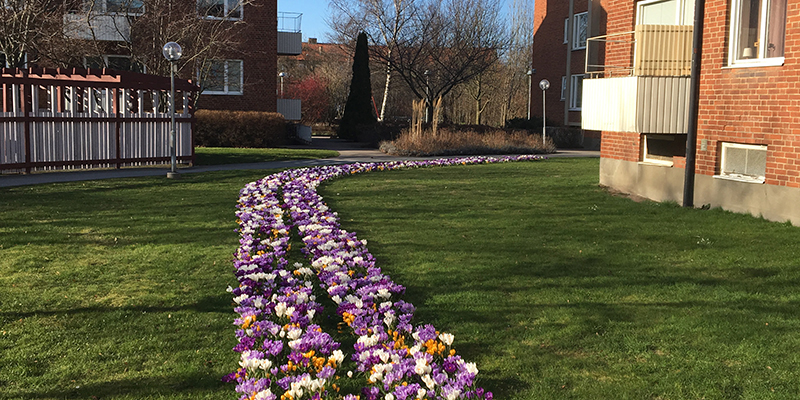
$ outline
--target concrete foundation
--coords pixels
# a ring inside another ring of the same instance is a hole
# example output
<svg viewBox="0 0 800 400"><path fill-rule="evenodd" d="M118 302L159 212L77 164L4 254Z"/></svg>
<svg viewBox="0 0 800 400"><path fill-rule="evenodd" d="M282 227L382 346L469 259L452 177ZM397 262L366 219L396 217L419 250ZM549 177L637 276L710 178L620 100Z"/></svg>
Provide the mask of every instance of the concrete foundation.
<svg viewBox="0 0 800 400"><path fill-rule="evenodd" d="M694 203L697 207L708 205L739 213L747 213L773 221L782 222L790 221L794 226L800 226L800 189L780 186L736 181L704 175L696 175ZM675 201L681 204L683 196L684 169L605 158L601 158L599 180L601 185L610 187L623 192L647 198L656 201Z"/></svg>

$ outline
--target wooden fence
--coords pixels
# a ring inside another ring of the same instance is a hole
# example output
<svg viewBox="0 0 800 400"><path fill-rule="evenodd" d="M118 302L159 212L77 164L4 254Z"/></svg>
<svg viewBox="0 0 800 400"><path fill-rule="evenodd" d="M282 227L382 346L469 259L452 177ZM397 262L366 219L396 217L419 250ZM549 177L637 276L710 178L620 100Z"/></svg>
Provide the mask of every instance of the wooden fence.
<svg viewBox="0 0 800 400"><path fill-rule="evenodd" d="M170 125L169 105L170 78L102 69L31 69L2 69L2 111L0 115L0 172L29 172L36 170L103 168L166 163L170 161L169 141ZM179 162L191 164L194 160L193 134L195 121L192 106L192 97L199 89L188 80L176 80L176 155Z"/></svg>

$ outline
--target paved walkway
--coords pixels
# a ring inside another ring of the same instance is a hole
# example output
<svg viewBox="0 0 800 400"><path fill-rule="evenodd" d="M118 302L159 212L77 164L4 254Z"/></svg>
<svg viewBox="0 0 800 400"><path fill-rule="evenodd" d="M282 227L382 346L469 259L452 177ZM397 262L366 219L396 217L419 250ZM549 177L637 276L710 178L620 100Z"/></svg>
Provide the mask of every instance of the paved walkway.
<svg viewBox="0 0 800 400"><path fill-rule="evenodd" d="M415 159L426 159L419 157L401 157L391 156L374 149L359 147L357 143L348 142L343 140L323 137L314 137L311 145L300 147L305 148L327 149L338 151L340 156L334 158L306 160L295 160L237 164L186 167L178 169L180 174L202 173L212 171L235 170L283 169L312 166L343 164L359 162L378 162ZM93 170L82 170L58 172L40 172L31 174L7 175L0 175L0 187L9 187L64 182L148 176L165 176L169 168L159 167L132 168ZM561 150L556 153L547 156L551 158L560 157L599 157L599 151L581 150Z"/></svg>

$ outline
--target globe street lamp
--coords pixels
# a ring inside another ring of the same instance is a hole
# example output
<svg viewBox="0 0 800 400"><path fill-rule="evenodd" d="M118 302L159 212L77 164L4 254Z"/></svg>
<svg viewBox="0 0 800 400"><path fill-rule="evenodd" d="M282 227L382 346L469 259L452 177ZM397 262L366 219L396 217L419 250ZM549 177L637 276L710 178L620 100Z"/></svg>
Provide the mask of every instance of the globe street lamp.
<svg viewBox="0 0 800 400"><path fill-rule="evenodd" d="M280 79L280 97L281 99L284 98L284 79L288 74L285 72L280 72L278 75Z"/></svg>
<svg viewBox="0 0 800 400"><path fill-rule="evenodd" d="M175 42L167 42L162 49L162 53L166 59L170 62L170 76L171 80L170 99L170 133L169 142L171 161L171 170L167 174L167 178L179 178L180 176L176 170L176 148L175 144L176 140L175 105L175 83L176 63L180 58L182 54L182 49L180 45Z"/></svg>
<svg viewBox="0 0 800 400"><path fill-rule="evenodd" d="M542 91L543 101L543 112L542 121L543 125L542 132L542 139L543 145L546 149L546 110L545 101L546 101L545 97L546 90L548 90L550 86L550 82L546 79L542 79L539 83L539 86Z"/></svg>

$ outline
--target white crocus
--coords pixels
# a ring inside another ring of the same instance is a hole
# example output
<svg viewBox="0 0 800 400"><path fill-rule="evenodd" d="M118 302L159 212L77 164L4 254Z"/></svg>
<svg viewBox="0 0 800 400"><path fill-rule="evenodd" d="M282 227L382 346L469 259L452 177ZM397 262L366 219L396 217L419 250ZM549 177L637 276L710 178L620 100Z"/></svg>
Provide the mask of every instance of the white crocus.
<svg viewBox="0 0 800 400"><path fill-rule="evenodd" d="M454 335L447 333L441 333L438 337L445 345L450 346L452 345L454 339Z"/></svg>

